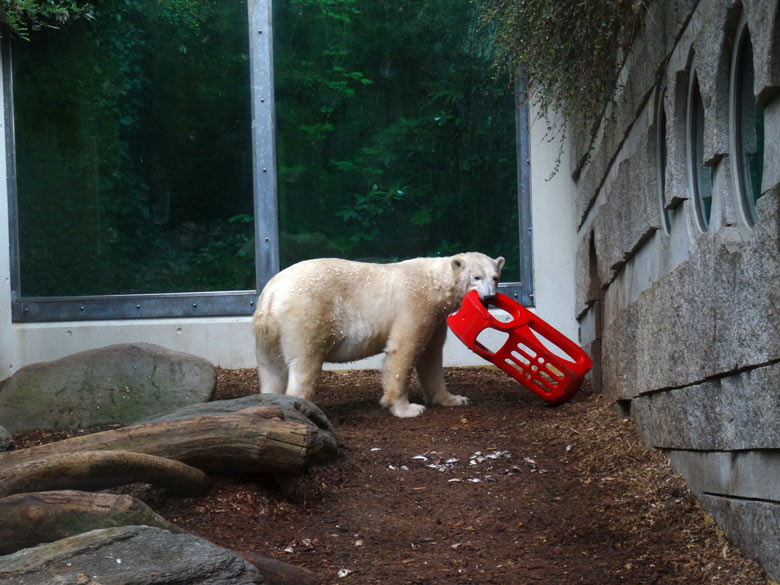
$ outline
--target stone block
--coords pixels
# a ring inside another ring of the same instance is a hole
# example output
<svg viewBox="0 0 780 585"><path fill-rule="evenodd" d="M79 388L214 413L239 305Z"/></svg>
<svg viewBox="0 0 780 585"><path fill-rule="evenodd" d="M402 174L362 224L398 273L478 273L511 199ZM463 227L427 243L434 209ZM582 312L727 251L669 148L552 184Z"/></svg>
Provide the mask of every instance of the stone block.
<svg viewBox="0 0 780 585"><path fill-rule="evenodd" d="M722 450L777 449L780 444L780 394L777 390L777 381L780 377L780 364L777 363L687 387L655 392L635 397L632 403L632 414L645 445L665 449Z"/></svg>
<svg viewBox="0 0 780 585"><path fill-rule="evenodd" d="M776 161L780 161L780 95L766 106L764 114L765 127L764 148L764 155L762 183L762 193L766 192L780 185L780 164Z"/></svg>
<svg viewBox="0 0 780 585"><path fill-rule="evenodd" d="M658 78L658 70L667 59L697 4L695 0L676 0L657 4L650 3L644 21L644 27L625 62L614 101L608 108L589 153L590 137L584 133L575 137L572 161L577 166L573 167L578 183L576 207L577 225L581 225L587 212L591 208L624 141L636 119L637 113L647 101Z"/></svg>
<svg viewBox="0 0 780 585"><path fill-rule="evenodd" d="M780 202L780 189L765 194L758 202L756 226L747 240L735 240L732 228L725 228L719 233L703 235L691 252L691 257L645 290L622 309L610 308L611 321L605 324L603 334L604 384L616 395L627 398L654 391L697 384L708 379L780 359Z"/></svg>
<svg viewBox="0 0 780 585"><path fill-rule="evenodd" d="M705 493L723 495L745 499L759 499L780 502L780 449L774 450L744 451L702 451L668 450L666 454L673 468L684 477L689 487L699 496Z"/></svg>
<svg viewBox="0 0 780 585"><path fill-rule="evenodd" d="M780 524L780 503L744 500L720 497L716 495L702 495L700 499L703 507L713 518L731 541L736 544L745 556L758 558L769 578L774 581L780 581L780 541L777 537L777 528Z"/></svg>
<svg viewBox="0 0 780 585"><path fill-rule="evenodd" d="M575 316L579 319L589 306L601 299L601 287L598 269L598 263L593 231L591 230L583 237L579 241L575 257Z"/></svg>
<svg viewBox="0 0 780 585"><path fill-rule="evenodd" d="M780 95L780 35L778 35L778 16L776 3L768 2L764 0L743 0L754 50L755 91L760 103L766 103L770 98Z"/></svg>
<svg viewBox="0 0 780 585"><path fill-rule="evenodd" d="M656 170L655 141L645 129L643 136L639 138L636 150L618 164L615 173L604 186L606 196L603 204L598 207L598 215L592 225L598 263L597 270L589 269L596 275L601 285L609 283L614 279L615 275L636 250L660 228L660 208L658 200L658 184ZM579 255L585 254L585 250L580 250ZM591 264L596 260L588 259Z"/></svg>
<svg viewBox="0 0 780 585"><path fill-rule="evenodd" d="M664 189L665 207L669 209L676 208L689 197L686 136L687 128L687 99L689 76L687 70L667 73L667 84L664 99L665 110L667 119L666 142L667 163Z"/></svg>
<svg viewBox="0 0 780 585"><path fill-rule="evenodd" d="M694 34L693 43L694 57L693 66L696 70L704 111L704 162L710 165L729 153L729 103L731 44L729 39L736 27L740 15L733 8L729 10L728 2L706 2L700 4L694 16L696 23L692 27Z"/></svg>

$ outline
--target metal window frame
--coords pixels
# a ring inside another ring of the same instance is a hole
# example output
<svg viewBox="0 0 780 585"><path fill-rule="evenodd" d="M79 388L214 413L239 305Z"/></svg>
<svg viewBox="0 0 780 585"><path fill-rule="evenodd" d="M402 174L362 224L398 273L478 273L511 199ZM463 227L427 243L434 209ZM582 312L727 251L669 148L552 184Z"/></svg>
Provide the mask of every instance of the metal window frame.
<svg viewBox="0 0 780 585"><path fill-rule="evenodd" d="M11 43L8 34L2 36L2 69L4 100L10 247L12 321L17 322L40 322L238 316L252 315L259 292L268 280L279 271L278 213L273 71L272 0L248 0L251 119L253 170L256 289L235 291L106 295L82 296L21 297L21 285L16 173ZM499 290L527 306L533 306L533 283L530 187L530 156L528 138L528 109L525 100L525 82L519 81L516 87L518 105L516 114L519 242L521 249L520 282L502 283Z"/></svg>
<svg viewBox="0 0 780 585"><path fill-rule="evenodd" d="M529 125L529 110L527 100L527 80L522 72L518 74L515 86L516 112L517 187L518 211L518 245L520 245L520 281L515 283L502 283L499 287L499 291L513 298L524 306L535 307L533 279L533 237L531 207L531 160L529 138L530 134Z"/></svg>

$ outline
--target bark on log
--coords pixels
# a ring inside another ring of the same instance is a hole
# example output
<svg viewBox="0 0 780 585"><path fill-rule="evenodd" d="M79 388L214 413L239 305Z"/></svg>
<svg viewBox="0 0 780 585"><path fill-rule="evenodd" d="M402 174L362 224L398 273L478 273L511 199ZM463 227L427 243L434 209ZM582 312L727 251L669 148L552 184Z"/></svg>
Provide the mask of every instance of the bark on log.
<svg viewBox="0 0 780 585"><path fill-rule="evenodd" d="M145 424L155 422L178 420L206 415L221 415L233 413L250 407L265 406L275 406L283 410L285 420L300 422L318 427L335 436L335 430L321 409L311 402L300 398L285 395L273 394L255 394L240 398L214 401L184 407L162 416L153 417L140 421L135 424Z"/></svg>
<svg viewBox="0 0 780 585"><path fill-rule="evenodd" d="M12 495L0 500L0 555L10 554L18 550L57 540L99 528L139 525L155 526L176 533L182 532L177 527L158 515L142 502L130 496L76 491L55 491Z"/></svg>
<svg viewBox="0 0 780 585"><path fill-rule="evenodd" d="M197 496L205 493L208 480L207 475L198 469L180 462L147 454L122 451L85 451L70 453L59 453L0 468L0 497L27 492L37 492L66 489L87 490L99 490L135 482L150 483L182 496Z"/></svg>
<svg viewBox="0 0 780 585"><path fill-rule="evenodd" d="M247 408L231 414L216 416L203 416L182 420L159 422L101 432L7 453L0 454L0 469L32 461L55 454L89 451L127 451L158 456L183 462L208 472L279 473L299 473L311 464L324 462L333 458L338 452L335 436L328 431L313 425L284 420L283 410L275 406L260 406Z"/></svg>

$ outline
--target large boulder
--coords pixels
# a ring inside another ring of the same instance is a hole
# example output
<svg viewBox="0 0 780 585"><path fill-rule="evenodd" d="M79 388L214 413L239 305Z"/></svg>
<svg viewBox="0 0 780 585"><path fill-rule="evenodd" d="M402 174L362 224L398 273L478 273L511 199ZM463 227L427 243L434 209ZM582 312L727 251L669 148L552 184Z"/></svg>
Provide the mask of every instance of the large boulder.
<svg viewBox="0 0 780 585"><path fill-rule="evenodd" d="M206 401L211 398L216 386L216 369L207 360L188 354L172 351L155 345L139 343L114 345L71 355L54 361L29 365L19 370L4 384L0 393L0 423L12 433L37 429L51 431L70 431L83 428L92 428L114 423L131 424L148 417L167 413L182 407Z"/></svg>
<svg viewBox="0 0 780 585"><path fill-rule="evenodd" d="M32 548L25 549L0 558L0 585L48 585L56 583L67 585L86 583L106 585L153 585L195 583L202 585L260 585L266 583L257 568L234 553L193 535L172 533L162 529L145 526L127 526L96 530Z"/></svg>

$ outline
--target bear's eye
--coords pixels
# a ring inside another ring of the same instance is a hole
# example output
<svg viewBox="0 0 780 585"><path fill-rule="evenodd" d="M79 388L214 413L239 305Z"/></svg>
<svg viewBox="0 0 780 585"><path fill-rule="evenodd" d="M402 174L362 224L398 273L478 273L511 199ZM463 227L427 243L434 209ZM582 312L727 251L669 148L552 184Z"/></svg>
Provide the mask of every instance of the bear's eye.
<svg viewBox="0 0 780 585"><path fill-rule="evenodd" d="M477 275L474 275L473 278L478 281L481 280L481 276Z"/></svg>

